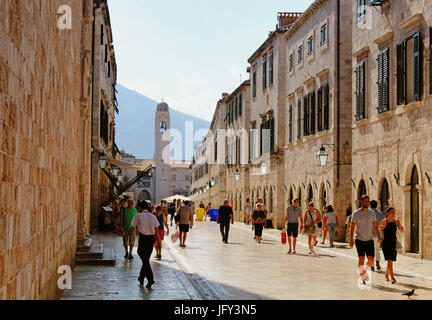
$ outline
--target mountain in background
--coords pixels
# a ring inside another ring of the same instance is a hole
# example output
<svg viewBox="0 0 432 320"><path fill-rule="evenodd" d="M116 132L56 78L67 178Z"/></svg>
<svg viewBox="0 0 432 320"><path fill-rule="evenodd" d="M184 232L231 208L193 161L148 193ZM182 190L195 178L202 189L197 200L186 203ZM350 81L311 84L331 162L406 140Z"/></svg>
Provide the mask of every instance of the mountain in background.
<svg viewBox="0 0 432 320"><path fill-rule="evenodd" d="M139 159L153 159L154 153L154 132L156 107L158 102L143 95L120 85L116 85L118 105L120 114L116 114L116 133L115 140L117 145L120 150L124 149L128 153L133 155ZM190 156L186 159L185 144L185 121L192 121L194 134L200 129L208 130L210 126L209 122L175 110L170 107L170 115L171 129L176 129L180 131L182 135L182 157L171 155L172 160L191 160L191 156L194 150L188 152ZM194 141L194 146L200 145L201 141Z"/></svg>

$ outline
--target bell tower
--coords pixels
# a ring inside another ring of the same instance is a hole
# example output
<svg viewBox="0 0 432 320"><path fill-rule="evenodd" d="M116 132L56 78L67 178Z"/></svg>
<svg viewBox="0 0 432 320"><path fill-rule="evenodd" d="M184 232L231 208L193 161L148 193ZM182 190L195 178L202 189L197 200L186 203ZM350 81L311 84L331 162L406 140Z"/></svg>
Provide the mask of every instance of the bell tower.
<svg viewBox="0 0 432 320"><path fill-rule="evenodd" d="M168 103L162 102L157 105L155 120L155 140L154 147L155 145L154 157L155 171L154 175L155 191L155 202L158 203L163 199L169 196L170 188L170 143L169 139L170 119L169 108Z"/></svg>

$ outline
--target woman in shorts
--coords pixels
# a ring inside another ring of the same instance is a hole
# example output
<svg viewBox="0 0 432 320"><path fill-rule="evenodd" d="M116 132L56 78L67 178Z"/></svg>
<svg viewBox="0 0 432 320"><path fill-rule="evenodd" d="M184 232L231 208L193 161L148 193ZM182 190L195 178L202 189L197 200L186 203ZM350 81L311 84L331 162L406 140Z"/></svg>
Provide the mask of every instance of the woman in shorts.
<svg viewBox="0 0 432 320"><path fill-rule="evenodd" d="M164 238L164 227L166 227L167 231L167 235L169 235L169 228L167 223L166 216L162 214L162 208L161 206L157 206L154 213L159 223L158 231L159 233L160 242L156 240L158 239L157 238L155 234L155 241L156 259L160 260L162 256L161 257L162 246L162 242Z"/></svg>

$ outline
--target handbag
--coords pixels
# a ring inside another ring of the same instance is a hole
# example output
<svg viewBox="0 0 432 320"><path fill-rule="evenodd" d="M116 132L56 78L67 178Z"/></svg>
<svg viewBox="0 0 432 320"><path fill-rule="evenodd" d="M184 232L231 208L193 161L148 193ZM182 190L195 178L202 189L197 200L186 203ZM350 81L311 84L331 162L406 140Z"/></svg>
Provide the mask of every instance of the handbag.
<svg viewBox="0 0 432 320"><path fill-rule="evenodd" d="M174 244L179 238L179 232L177 229L176 232L171 235L171 240Z"/></svg>
<svg viewBox="0 0 432 320"><path fill-rule="evenodd" d="M305 225L305 231L307 232L311 232L315 231L315 224L313 224L309 226L307 225ZM310 216L312 223L314 222L313 218L309 210L308 211L308 212Z"/></svg>

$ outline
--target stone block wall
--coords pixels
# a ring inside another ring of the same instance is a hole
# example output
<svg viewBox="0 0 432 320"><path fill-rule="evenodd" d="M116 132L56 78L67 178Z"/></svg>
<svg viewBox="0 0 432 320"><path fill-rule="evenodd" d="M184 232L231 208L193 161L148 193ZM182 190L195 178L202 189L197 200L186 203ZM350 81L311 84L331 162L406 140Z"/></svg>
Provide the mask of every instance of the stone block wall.
<svg viewBox="0 0 432 320"><path fill-rule="evenodd" d="M59 265L73 265L76 247L78 210L80 206L79 189L79 159L81 144L79 140L80 116L81 70L80 59L82 7L81 1L67 1L47 0L41 1L1 0L0 6L0 217L0 299L55 299L59 294L57 283ZM58 30L57 22L60 17L57 13L58 8L65 4L70 5L72 12L72 30Z"/></svg>

